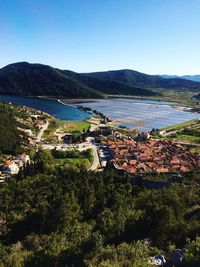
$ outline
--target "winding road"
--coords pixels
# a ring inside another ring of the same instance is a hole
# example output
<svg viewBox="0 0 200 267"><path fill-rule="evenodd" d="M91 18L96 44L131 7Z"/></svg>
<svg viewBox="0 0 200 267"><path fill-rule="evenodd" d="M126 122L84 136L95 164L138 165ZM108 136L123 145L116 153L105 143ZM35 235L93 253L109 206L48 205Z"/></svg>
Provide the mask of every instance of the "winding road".
<svg viewBox="0 0 200 267"><path fill-rule="evenodd" d="M91 145L91 147L93 151L93 158L94 156L93 162L89 169L88 170L88 171L92 171L96 170L99 166L99 158L96 146L95 145Z"/></svg>
<svg viewBox="0 0 200 267"><path fill-rule="evenodd" d="M37 136L37 142L41 142L41 140L45 130L47 130L47 129L49 125L49 122L48 119L41 129Z"/></svg>

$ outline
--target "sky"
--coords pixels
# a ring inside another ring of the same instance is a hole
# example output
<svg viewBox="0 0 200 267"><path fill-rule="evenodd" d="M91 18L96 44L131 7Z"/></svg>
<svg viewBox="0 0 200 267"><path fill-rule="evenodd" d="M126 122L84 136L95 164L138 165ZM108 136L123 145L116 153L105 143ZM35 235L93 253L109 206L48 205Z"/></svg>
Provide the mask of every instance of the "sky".
<svg viewBox="0 0 200 267"><path fill-rule="evenodd" d="M200 0L0 0L0 67L16 62L23 61L46 64L63 69L67 69L79 72L86 72L121 69L131 69L150 74L174 74L178 75L191 74L200 74Z"/></svg>

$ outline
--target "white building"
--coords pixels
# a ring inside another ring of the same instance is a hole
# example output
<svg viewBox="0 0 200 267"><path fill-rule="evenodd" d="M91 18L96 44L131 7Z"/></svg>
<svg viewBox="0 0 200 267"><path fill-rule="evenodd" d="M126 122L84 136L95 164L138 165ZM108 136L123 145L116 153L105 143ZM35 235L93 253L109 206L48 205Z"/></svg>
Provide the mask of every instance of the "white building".
<svg viewBox="0 0 200 267"><path fill-rule="evenodd" d="M19 170L19 166L13 161L9 160L5 162L3 166L3 172L7 174L14 175L14 174L18 174Z"/></svg>

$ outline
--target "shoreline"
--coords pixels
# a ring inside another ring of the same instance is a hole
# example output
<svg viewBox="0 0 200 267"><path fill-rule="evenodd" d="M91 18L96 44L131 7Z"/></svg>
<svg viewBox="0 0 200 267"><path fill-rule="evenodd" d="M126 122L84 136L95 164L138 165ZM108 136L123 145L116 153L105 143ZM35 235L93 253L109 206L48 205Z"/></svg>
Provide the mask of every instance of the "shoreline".
<svg viewBox="0 0 200 267"><path fill-rule="evenodd" d="M66 106L70 106L76 108L78 107L72 104L69 104L65 103L59 99L56 100L55 98L56 101L61 104Z"/></svg>
<svg viewBox="0 0 200 267"><path fill-rule="evenodd" d="M67 105L72 105L72 106L84 103L90 103L97 102L102 100L104 99L83 99L85 98L79 99L71 98L67 99L63 98L65 99L56 99L60 101L59 102L64 104Z"/></svg>
<svg viewBox="0 0 200 267"><path fill-rule="evenodd" d="M151 99L139 98L131 97L117 96L119 97L113 96L108 97L110 98L102 99L97 99L89 98L91 99L81 98L72 98L68 99L62 98L61 99L53 98L46 96L22 96L23 97L27 97L29 98L34 97L42 100L42 99L46 100L55 101L61 105L70 106L74 108L79 109L78 105L82 103L86 104L89 103L93 103L103 101L108 101L113 99L113 101L120 101L120 97L122 99L121 100L126 102L127 101L131 98L136 100L136 102L133 103L137 103L137 99L139 103L143 102L142 99L145 102L149 100L152 101ZM146 126L149 124L138 120L121 118L114 119L110 118L113 124L118 123L131 123L135 124L135 126L129 128L132 129L137 128L137 126ZM161 105L162 101L167 102L166 105L170 105L179 110L185 111L186 112L190 112L195 114L197 112L191 112L191 108L186 106L181 106L177 105L173 102L166 101L162 100L153 100L156 102L152 103L148 103L155 106L157 101L157 105ZM51 115L50 113L46 112L41 109L37 109L29 106L27 105L23 105L26 107L32 108L32 109L44 112L44 113L55 118L55 115ZM91 112L84 111L87 112L85 113L91 114ZM173 124L168 126L171 126L177 124L177 123ZM20 97L21 96L16 96L16 97ZM95 117L93 113L92 115ZM79 119L82 120L84 119Z"/></svg>

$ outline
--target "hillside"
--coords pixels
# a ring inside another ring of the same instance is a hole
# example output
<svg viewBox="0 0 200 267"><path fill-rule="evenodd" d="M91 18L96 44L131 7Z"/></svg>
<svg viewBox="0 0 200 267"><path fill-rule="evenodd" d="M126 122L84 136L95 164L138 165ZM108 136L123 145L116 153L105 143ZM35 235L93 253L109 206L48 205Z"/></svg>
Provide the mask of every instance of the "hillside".
<svg viewBox="0 0 200 267"><path fill-rule="evenodd" d="M6 153L15 153L18 148L19 148L21 141L21 139L18 131L17 130L17 124L14 111L13 110L9 105L4 103L0 102L0 126L1 124L0 131L0 141L1 139L0 146L0 155L1 153L1 152Z"/></svg>
<svg viewBox="0 0 200 267"><path fill-rule="evenodd" d="M60 72L54 68L45 65L39 64L30 64L26 62L23 62L12 64L0 69L0 93L14 94L21 95L44 95L53 96L76 97L102 97L102 94L87 86L82 84L77 80L72 79L67 77Z"/></svg>
<svg viewBox="0 0 200 267"><path fill-rule="evenodd" d="M12 94L21 95L40 95L62 97L73 97L77 98L81 97L88 98L103 98L103 93L110 94L126 94L133 95L146 96L157 95L153 92L139 87L134 87L129 85L121 84L116 81L105 81L104 79L87 77L83 75L70 71L59 70L49 66L40 64L32 64L25 62L18 63L12 64L0 69L0 93Z"/></svg>
<svg viewBox="0 0 200 267"><path fill-rule="evenodd" d="M104 79L108 81L113 81L117 82L131 86L146 88L151 89L164 89L179 90L200 91L200 83L183 79L177 78L166 79L160 76L156 75L149 75L132 70L124 69L126 70L107 71L103 72L85 73L84 75L91 77L99 78Z"/></svg>
<svg viewBox="0 0 200 267"><path fill-rule="evenodd" d="M71 71L65 70L58 70L68 77L78 80L83 84L95 89L96 90L101 92L105 94L121 94L126 95L147 96L154 96L158 94L148 89L146 89L140 86L132 86L128 84L123 84L119 82L114 80L113 81L102 79L104 78L92 77L83 74L79 74Z"/></svg>
<svg viewBox="0 0 200 267"><path fill-rule="evenodd" d="M140 96L153 96L160 95L152 90L156 89L158 93L159 89L169 90L185 90L200 92L200 83L178 78L166 79L159 76L146 74L131 70L119 70L115 71L99 72L80 74L72 71L56 69L50 66L39 64L32 64L25 62L20 62L18 63L10 64L0 70L0 93L20 95L39 95L72 98L100 98L104 97L104 94L114 94Z"/></svg>

